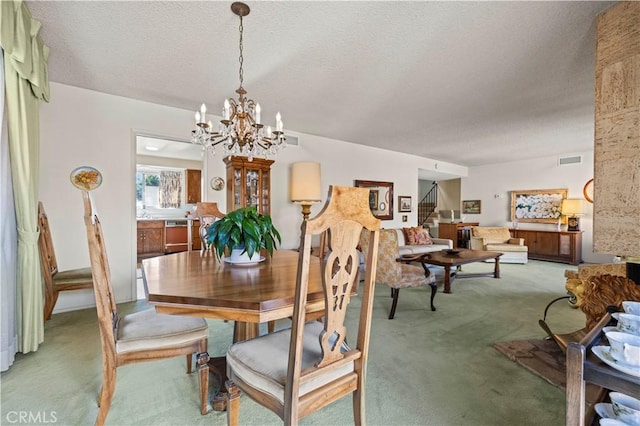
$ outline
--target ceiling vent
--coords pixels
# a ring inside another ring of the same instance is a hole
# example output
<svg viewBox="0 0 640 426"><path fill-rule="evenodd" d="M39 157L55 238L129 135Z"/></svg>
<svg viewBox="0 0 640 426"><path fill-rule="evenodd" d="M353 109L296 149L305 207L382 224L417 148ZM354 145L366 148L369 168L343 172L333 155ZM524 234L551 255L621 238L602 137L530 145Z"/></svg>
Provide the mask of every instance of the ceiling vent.
<svg viewBox="0 0 640 426"><path fill-rule="evenodd" d="M299 146L299 137L286 134L285 133L286 144L292 146Z"/></svg>
<svg viewBox="0 0 640 426"><path fill-rule="evenodd" d="M567 165L580 164L582 163L582 156L580 155L576 155L572 156L558 157L558 166L563 166Z"/></svg>

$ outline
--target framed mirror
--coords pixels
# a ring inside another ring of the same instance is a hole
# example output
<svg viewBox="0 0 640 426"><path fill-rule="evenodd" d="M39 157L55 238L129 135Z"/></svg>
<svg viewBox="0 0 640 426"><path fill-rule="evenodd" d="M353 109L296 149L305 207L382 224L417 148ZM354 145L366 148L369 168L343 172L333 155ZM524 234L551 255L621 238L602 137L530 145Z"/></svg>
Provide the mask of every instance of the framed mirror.
<svg viewBox="0 0 640 426"><path fill-rule="evenodd" d="M372 181L364 180L355 180L355 187L370 188L369 199L369 204L373 215L380 220L393 220L393 183L391 182Z"/></svg>

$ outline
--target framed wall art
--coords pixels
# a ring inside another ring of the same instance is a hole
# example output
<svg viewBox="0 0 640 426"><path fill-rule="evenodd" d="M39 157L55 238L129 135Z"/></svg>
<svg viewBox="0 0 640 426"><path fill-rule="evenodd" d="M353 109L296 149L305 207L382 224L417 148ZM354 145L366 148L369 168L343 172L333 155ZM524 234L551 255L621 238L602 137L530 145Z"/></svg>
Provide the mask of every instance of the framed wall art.
<svg viewBox="0 0 640 426"><path fill-rule="evenodd" d="M369 204L372 214L377 218L383 220L393 220L393 182L386 182L362 180L355 180L355 186L357 187L370 188Z"/></svg>
<svg viewBox="0 0 640 426"><path fill-rule="evenodd" d="M481 200L463 200L462 205L463 203L463 212L461 213L468 214L480 214L481 212Z"/></svg>
<svg viewBox="0 0 640 426"><path fill-rule="evenodd" d="M551 189L549 190L527 190L511 191L511 220L520 222L555 223L563 219L561 212L562 200L567 198L568 189Z"/></svg>
<svg viewBox="0 0 640 426"><path fill-rule="evenodd" d="M398 196L398 204L399 212L411 212L412 210L412 201L411 196Z"/></svg>

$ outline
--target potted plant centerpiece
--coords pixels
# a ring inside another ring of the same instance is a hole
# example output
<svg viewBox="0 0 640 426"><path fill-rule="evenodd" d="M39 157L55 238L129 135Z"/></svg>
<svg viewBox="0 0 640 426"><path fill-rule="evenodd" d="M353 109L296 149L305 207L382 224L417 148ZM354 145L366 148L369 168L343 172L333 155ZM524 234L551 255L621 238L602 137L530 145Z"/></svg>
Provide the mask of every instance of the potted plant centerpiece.
<svg viewBox="0 0 640 426"><path fill-rule="evenodd" d="M218 257L222 257L227 249L229 256L226 260L231 263L251 263L261 261L260 250L265 248L271 256L276 246L276 241L279 245L281 241L280 234L274 226L270 216L259 214L255 206L251 206L238 209L228 213L222 218L216 221L208 228L206 240L215 250Z"/></svg>

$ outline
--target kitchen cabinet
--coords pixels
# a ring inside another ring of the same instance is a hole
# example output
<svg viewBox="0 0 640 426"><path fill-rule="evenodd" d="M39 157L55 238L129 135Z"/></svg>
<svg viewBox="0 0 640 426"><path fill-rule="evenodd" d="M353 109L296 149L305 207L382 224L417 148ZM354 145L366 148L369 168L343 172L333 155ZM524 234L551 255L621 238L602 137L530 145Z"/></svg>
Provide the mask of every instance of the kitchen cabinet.
<svg viewBox="0 0 640 426"><path fill-rule="evenodd" d="M265 159L255 158L250 162L247 157L232 156L224 158L224 161L227 166L227 210L230 211L249 206L253 206L257 207L258 212L262 214L270 214L270 168L274 161Z"/></svg>
<svg viewBox="0 0 640 426"><path fill-rule="evenodd" d="M510 232L514 238L524 238L524 243L528 248L528 259L546 260L577 265L582 262L582 231L520 230L522 229L511 229Z"/></svg>
<svg viewBox="0 0 640 426"><path fill-rule="evenodd" d="M138 262L144 258L158 256L164 254L165 246L165 221L161 220L139 220L137 223L137 256Z"/></svg>
<svg viewBox="0 0 640 426"><path fill-rule="evenodd" d="M201 248L201 240L199 234L200 222L199 220L195 220L193 221L192 230L192 250L200 250Z"/></svg>
<svg viewBox="0 0 640 426"><path fill-rule="evenodd" d="M201 201L202 186L201 179L201 170L191 169L187 169L185 173L186 192L186 197L185 199L187 204L194 204Z"/></svg>

